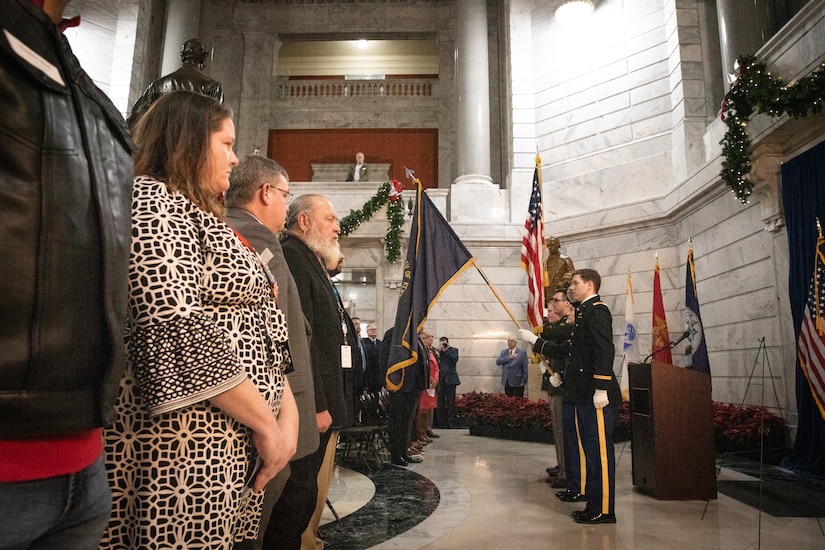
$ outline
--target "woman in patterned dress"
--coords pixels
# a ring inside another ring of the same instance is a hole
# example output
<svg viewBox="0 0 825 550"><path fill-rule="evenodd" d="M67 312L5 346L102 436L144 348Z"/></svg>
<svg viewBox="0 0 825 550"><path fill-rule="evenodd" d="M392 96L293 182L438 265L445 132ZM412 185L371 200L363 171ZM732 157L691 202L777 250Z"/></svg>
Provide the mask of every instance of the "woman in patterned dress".
<svg viewBox="0 0 825 550"><path fill-rule="evenodd" d="M134 136L137 147L132 212L132 246L129 277L128 367L119 389L118 418L105 434L108 470L114 498L113 514L100 548L230 548L235 541L254 537L258 527L263 485L287 464L296 444L280 427L276 415L297 423L297 411L283 372L289 360L284 317L276 305L277 288L260 258L243 244L223 221L219 195L229 187L228 176L238 161L234 153L234 128L230 111L209 98L188 92L173 92L156 101L138 123Z"/></svg>

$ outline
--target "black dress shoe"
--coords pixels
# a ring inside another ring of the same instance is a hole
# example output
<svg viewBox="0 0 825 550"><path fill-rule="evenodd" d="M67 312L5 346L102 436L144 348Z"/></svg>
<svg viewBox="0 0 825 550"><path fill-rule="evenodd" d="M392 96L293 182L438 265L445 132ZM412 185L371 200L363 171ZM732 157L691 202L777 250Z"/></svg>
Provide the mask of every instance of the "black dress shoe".
<svg viewBox="0 0 825 550"><path fill-rule="evenodd" d="M552 479L553 478L548 478L548 483L550 483L551 487L554 488L562 488L566 487L566 479L562 478Z"/></svg>
<svg viewBox="0 0 825 550"><path fill-rule="evenodd" d="M406 466L408 465L408 461L403 458L404 457L396 456L391 456L390 463L397 466Z"/></svg>
<svg viewBox="0 0 825 550"><path fill-rule="evenodd" d="M592 512L587 511L589 510L583 510L573 511L571 515L574 520L578 520L582 518L586 518L591 516L592 515L596 515Z"/></svg>
<svg viewBox="0 0 825 550"><path fill-rule="evenodd" d="M402 458L408 463L420 463L424 460L419 456L418 456L407 455Z"/></svg>
<svg viewBox="0 0 825 550"><path fill-rule="evenodd" d="M588 524L612 524L616 523L616 518L614 514L608 514L598 513L592 514L593 513L582 516L573 518L577 523Z"/></svg>
<svg viewBox="0 0 825 550"><path fill-rule="evenodd" d="M564 502L582 502L587 500L586 496L579 493L575 493L569 490L566 490L555 493L558 499Z"/></svg>
<svg viewBox="0 0 825 550"><path fill-rule="evenodd" d="M435 439L440 437L439 435L434 433L432 430L428 430L426 433L427 437Z"/></svg>
<svg viewBox="0 0 825 550"><path fill-rule="evenodd" d="M546 468L546 473L551 476L559 475L558 474L560 470L561 469L557 466L553 467L550 467Z"/></svg>

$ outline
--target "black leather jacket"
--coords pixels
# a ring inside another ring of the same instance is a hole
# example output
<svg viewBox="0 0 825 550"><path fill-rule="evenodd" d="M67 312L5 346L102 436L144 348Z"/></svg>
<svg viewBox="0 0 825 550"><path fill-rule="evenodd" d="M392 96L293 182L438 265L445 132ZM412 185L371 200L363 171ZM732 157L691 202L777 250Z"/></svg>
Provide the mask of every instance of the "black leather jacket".
<svg viewBox="0 0 825 550"><path fill-rule="evenodd" d="M87 431L110 422L124 361L123 328L125 324L127 275L130 241L130 211L132 174L131 143L123 117L83 71L65 39L42 11L24 0L6 0L0 3L0 438L51 437Z"/></svg>

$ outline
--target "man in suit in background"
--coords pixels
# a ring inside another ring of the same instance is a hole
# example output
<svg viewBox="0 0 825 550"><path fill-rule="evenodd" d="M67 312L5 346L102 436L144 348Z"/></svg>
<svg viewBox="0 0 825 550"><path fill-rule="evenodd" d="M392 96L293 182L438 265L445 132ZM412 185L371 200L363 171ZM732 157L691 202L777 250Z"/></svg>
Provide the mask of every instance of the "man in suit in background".
<svg viewBox="0 0 825 550"><path fill-rule="evenodd" d="M501 351L499 358L496 361L496 365L502 366L501 383L504 387L506 396L511 396L524 397L524 388L527 383L528 377L528 361L526 352L516 346L517 342L515 336L510 335L507 339L507 348Z"/></svg>
<svg viewBox="0 0 825 550"><path fill-rule="evenodd" d="M364 182L369 180L369 171L365 159L364 153L358 152L356 155L356 163L350 167L345 180L346 181Z"/></svg>
<svg viewBox="0 0 825 550"><path fill-rule="evenodd" d="M439 428L454 429L454 420L456 388L461 383L457 370L457 364L459 357L459 352L457 348L450 346L448 337L442 336L440 340L439 353L439 369L440 377L438 393L438 407L436 411L436 421Z"/></svg>
<svg viewBox="0 0 825 550"><path fill-rule="evenodd" d="M361 340L365 354L365 384L368 392L374 394L379 393L384 384L379 359L382 341L377 338L378 330L375 323L370 323L367 327L367 338Z"/></svg>
<svg viewBox="0 0 825 550"><path fill-rule="evenodd" d="M401 385L397 390L391 391L389 395L388 426L391 463L398 466L405 466L411 463L417 463L422 461L419 455L410 455L410 448L412 438L413 426L421 393L426 389L429 378L429 354L425 344L422 340L422 334L431 341L432 335L426 328L419 332L416 346L418 357L416 362L406 367ZM391 343L393 338L394 328L390 328L384 335L383 344L379 356L384 379L389 367L389 359Z"/></svg>

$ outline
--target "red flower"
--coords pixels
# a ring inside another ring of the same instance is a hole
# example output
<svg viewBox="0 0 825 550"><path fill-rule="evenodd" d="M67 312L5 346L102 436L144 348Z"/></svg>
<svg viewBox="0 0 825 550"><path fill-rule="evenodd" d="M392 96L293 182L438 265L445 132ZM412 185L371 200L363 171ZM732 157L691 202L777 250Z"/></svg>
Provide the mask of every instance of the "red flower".
<svg viewBox="0 0 825 550"><path fill-rule="evenodd" d="M391 186L389 192L389 198L392 202L398 200L401 194L403 187L401 183L396 179L391 180Z"/></svg>

